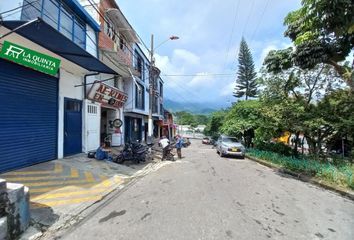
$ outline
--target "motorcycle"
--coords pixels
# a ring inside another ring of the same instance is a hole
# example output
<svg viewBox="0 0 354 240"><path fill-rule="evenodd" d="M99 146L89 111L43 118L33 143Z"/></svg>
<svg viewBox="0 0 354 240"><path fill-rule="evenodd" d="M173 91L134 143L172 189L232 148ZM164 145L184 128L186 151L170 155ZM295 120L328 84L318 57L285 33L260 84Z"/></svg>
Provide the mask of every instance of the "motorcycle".
<svg viewBox="0 0 354 240"><path fill-rule="evenodd" d="M166 149L166 153L165 160L171 161L175 161L174 154L172 153L173 147L171 144L169 144Z"/></svg>
<svg viewBox="0 0 354 240"><path fill-rule="evenodd" d="M147 147L139 143L129 143L129 142L125 144L123 150L112 160L115 162L120 164L124 162L125 161L132 161L137 164L141 162L144 162L146 157L147 151Z"/></svg>

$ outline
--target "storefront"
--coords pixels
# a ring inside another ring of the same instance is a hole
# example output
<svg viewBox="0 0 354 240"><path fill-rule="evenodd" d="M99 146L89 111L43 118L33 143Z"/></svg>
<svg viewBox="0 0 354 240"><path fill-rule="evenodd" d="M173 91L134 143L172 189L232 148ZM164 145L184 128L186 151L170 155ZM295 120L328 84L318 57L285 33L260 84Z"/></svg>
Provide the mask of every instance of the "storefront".
<svg viewBox="0 0 354 240"><path fill-rule="evenodd" d="M122 108L129 97L123 92L114 87L113 87L101 82L95 82L90 89L87 98L92 101L99 105L100 111L97 111L97 116L99 119L99 126L95 125L100 134L94 138L89 138L88 141L91 141L90 145L96 145L92 143L96 143L97 148L97 141L99 138L99 143L105 142L112 146L120 146L123 141L123 134L121 128L123 124L123 113ZM95 126L90 127L95 128Z"/></svg>
<svg viewBox="0 0 354 240"><path fill-rule="evenodd" d="M50 160L57 159L58 97L58 85L59 80L57 76L53 76L19 65L8 60L0 59L0 111L1 115L0 120L0 152L1 156L0 165L0 172ZM2 53L6 54L5 48L4 44Z"/></svg>
<svg viewBox="0 0 354 240"><path fill-rule="evenodd" d="M124 126L125 132L125 142L145 141L145 134L147 130L143 116L133 115L128 116L130 115L125 114L124 120L125 128Z"/></svg>
<svg viewBox="0 0 354 240"><path fill-rule="evenodd" d="M101 72L109 74L116 74L113 70L103 64L95 57L40 19L20 27L27 22L19 21L3 21L0 30L0 35L4 36L13 29L18 29L4 38L0 42L1 49L0 70L0 110L1 114L0 121L0 172L16 169L78 153L85 152L87 139L84 134L89 124L86 120L87 110L98 110L88 106L84 100L83 87L74 87L81 85L86 75L91 72Z"/></svg>

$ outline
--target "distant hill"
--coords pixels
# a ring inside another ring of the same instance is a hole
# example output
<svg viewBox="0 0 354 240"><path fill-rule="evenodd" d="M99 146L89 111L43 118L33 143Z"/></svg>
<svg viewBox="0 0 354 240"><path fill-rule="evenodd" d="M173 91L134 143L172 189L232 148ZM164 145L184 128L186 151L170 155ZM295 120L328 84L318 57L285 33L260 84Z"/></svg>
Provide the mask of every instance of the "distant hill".
<svg viewBox="0 0 354 240"><path fill-rule="evenodd" d="M221 106L214 103L207 103L187 102L179 102L168 99L164 99L164 108L172 112L183 111L185 111L196 114L204 114L206 115L219 110Z"/></svg>

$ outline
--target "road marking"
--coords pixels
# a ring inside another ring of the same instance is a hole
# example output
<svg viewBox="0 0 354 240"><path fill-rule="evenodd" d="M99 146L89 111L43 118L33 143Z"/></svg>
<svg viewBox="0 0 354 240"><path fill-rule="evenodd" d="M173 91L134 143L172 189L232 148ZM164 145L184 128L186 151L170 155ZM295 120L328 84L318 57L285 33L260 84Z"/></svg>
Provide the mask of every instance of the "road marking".
<svg viewBox="0 0 354 240"><path fill-rule="evenodd" d="M95 179L92 173L90 172L84 172L85 177L88 183L89 182L95 182Z"/></svg>
<svg viewBox="0 0 354 240"><path fill-rule="evenodd" d="M2 174L2 176L7 176L28 175L41 175L57 173L61 173L63 170L63 166L61 164L57 163L55 163L55 166L53 170L37 171L15 171Z"/></svg>
<svg viewBox="0 0 354 240"><path fill-rule="evenodd" d="M81 202L96 201L100 200L104 197L102 196L89 196L91 197L78 198L74 199L62 200L47 202L33 203L31 207L34 208L41 208L52 207L62 205L69 205L83 203Z"/></svg>
<svg viewBox="0 0 354 240"><path fill-rule="evenodd" d="M84 195L93 196L91 195L97 196L96 194L98 193L105 192L109 190L113 190L114 189L106 188L101 188L99 189L94 189L78 191L79 190L73 190L71 191L69 190L65 192L57 193L53 193L43 194L38 196L31 199L31 201L37 202L37 201L41 202L49 199L62 198L72 198L72 196L79 195Z"/></svg>
<svg viewBox="0 0 354 240"><path fill-rule="evenodd" d="M20 182L32 181L43 180L50 180L59 179L74 178L78 178L79 176L79 172L77 169L73 168L71 168L70 175L66 176L62 175L64 176L58 175L38 176L24 177L26 176L20 177L6 177L5 175L5 179L9 182L19 181Z"/></svg>

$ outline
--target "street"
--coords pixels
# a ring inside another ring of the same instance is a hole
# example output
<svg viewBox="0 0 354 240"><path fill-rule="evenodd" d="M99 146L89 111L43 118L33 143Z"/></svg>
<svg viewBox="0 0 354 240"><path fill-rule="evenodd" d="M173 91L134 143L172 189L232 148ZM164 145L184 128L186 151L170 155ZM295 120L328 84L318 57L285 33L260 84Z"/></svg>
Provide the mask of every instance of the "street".
<svg viewBox="0 0 354 240"><path fill-rule="evenodd" d="M59 238L64 239L149 239L153 240L180 239L354 239L354 203L336 194L307 183L302 182L246 159L220 158L212 147L208 145L202 145L200 140L193 140L191 147L182 149L183 159L172 163L144 177L92 214L88 215L84 220L70 229Z"/></svg>

